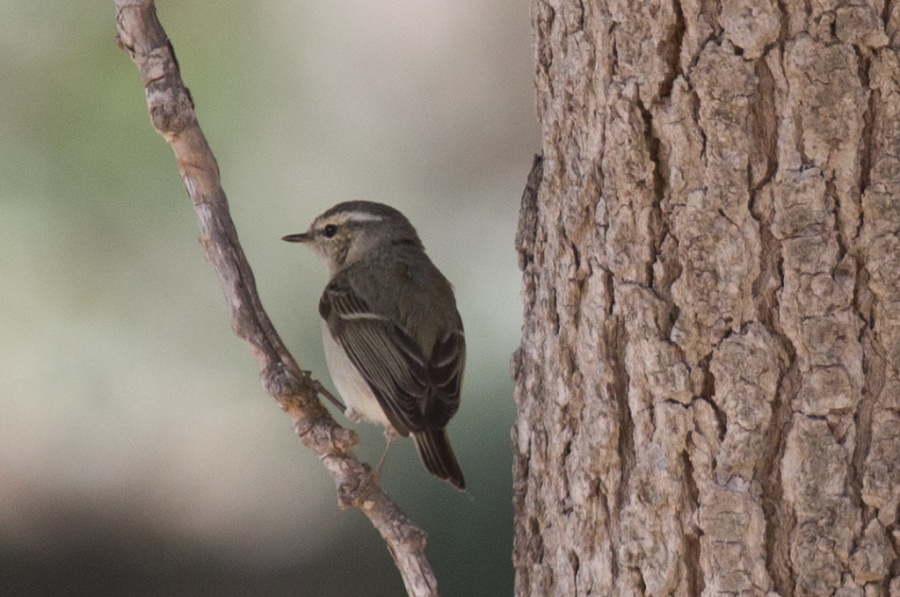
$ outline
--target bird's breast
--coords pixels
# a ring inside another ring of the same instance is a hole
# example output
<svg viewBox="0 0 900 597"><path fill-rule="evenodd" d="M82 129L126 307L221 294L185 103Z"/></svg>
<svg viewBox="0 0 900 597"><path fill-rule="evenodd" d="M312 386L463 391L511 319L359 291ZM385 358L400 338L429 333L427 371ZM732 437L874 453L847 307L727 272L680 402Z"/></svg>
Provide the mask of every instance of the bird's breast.
<svg viewBox="0 0 900 597"><path fill-rule="evenodd" d="M323 344L328 368L333 381L344 402L358 417L370 422L376 423L386 428L393 428L373 392L368 384L337 341L333 338L326 323L323 327Z"/></svg>

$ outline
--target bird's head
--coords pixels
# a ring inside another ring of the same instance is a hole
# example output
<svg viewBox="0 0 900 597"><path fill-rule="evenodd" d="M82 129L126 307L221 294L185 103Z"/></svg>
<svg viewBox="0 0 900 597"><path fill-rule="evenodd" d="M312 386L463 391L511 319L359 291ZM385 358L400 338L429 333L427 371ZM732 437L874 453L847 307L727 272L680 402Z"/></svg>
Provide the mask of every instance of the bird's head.
<svg viewBox="0 0 900 597"><path fill-rule="evenodd" d="M421 242L413 226L401 212L387 205L363 201L352 201L338 204L315 218L306 232L284 236L282 240L307 244L326 265L331 275L357 262L376 251L386 250L395 245L411 245L421 249Z"/></svg>

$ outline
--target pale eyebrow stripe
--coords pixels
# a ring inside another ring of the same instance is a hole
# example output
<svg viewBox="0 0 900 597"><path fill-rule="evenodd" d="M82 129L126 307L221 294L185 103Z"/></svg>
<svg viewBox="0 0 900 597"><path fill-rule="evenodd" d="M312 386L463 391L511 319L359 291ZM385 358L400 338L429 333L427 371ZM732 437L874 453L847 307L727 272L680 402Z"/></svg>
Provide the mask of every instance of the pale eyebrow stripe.
<svg viewBox="0 0 900 597"><path fill-rule="evenodd" d="M316 229L321 229L330 224L340 225L356 223L371 222L375 222L384 220L384 216L374 214L361 211L353 211L333 215L326 219L322 220L315 225Z"/></svg>
<svg viewBox="0 0 900 597"><path fill-rule="evenodd" d="M382 216L364 212L349 212L344 215L343 221L348 222L365 222L380 221L385 218Z"/></svg>

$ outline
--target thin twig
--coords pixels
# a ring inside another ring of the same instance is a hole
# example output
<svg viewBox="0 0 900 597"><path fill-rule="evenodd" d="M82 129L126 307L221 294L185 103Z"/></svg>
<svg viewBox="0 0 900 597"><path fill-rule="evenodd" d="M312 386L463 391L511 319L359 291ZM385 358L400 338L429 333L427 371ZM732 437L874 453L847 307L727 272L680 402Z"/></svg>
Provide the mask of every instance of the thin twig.
<svg viewBox="0 0 900 597"><path fill-rule="evenodd" d="M356 434L339 426L317 398L324 389L299 367L287 350L262 307L251 270L240 245L221 184L217 163L197 120L191 95L182 81L172 45L160 23L152 0L116 0L118 45L129 54L139 70L145 90L152 124L173 149L183 182L199 219L200 239L208 260L217 272L227 302L233 331L249 344L260 368L263 385L288 415L302 443L316 453L334 478L341 508L359 508L381 534L403 578L408 594L416 597L437 596L437 582L424 553L426 532L413 523L372 477L369 470L356 458L351 449L358 440Z"/></svg>

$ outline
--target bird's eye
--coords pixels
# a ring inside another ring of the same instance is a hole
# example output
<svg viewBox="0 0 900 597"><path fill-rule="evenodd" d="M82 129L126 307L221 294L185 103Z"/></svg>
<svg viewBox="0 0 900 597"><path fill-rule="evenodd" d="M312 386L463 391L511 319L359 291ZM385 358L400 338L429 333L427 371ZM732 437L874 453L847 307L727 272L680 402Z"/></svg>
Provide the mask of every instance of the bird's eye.
<svg viewBox="0 0 900 597"><path fill-rule="evenodd" d="M336 225L332 224L327 224L324 229L324 235L326 238L330 238L334 237L338 229Z"/></svg>

